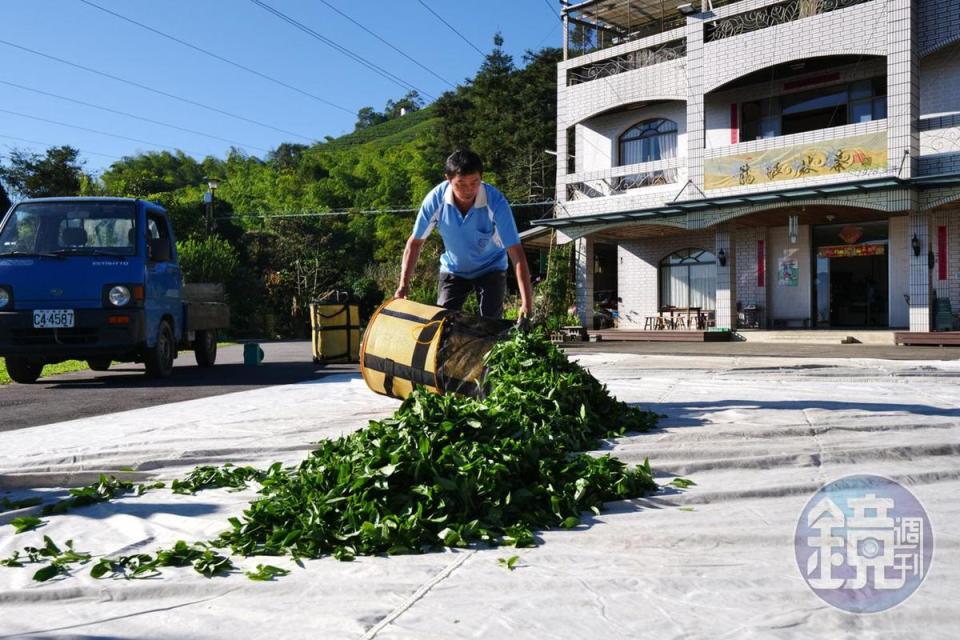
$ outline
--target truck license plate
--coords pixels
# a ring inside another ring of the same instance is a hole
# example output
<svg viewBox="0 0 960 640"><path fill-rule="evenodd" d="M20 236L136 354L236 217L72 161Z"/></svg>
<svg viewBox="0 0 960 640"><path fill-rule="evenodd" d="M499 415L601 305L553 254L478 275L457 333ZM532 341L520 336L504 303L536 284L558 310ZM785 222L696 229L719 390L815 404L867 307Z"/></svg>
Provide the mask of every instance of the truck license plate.
<svg viewBox="0 0 960 640"><path fill-rule="evenodd" d="M75 324L74 310L35 310L33 313L33 328L73 328Z"/></svg>

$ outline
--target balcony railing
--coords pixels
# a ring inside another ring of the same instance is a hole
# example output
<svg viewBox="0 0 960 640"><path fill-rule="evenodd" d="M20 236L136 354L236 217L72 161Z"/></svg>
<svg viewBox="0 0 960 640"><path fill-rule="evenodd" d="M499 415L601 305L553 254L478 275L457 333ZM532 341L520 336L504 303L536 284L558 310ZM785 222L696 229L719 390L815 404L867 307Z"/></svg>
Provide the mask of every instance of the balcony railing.
<svg viewBox="0 0 960 640"><path fill-rule="evenodd" d="M789 0L785 2L742 13L708 23L705 28L705 41L710 42L759 30L822 14L860 4L872 0Z"/></svg>
<svg viewBox="0 0 960 640"><path fill-rule="evenodd" d="M568 86L579 84L606 77L682 58L686 55L686 40L683 38L625 54L594 63L584 65L570 69L567 78Z"/></svg>
<svg viewBox="0 0 960 640"><path fill-rule="evenodd" d="M628 191L645 187L672 184L678 182L678 172L676 168L667 168L651 171L570 183L567 186L567 200L578 200L626 194Z"/></svg>

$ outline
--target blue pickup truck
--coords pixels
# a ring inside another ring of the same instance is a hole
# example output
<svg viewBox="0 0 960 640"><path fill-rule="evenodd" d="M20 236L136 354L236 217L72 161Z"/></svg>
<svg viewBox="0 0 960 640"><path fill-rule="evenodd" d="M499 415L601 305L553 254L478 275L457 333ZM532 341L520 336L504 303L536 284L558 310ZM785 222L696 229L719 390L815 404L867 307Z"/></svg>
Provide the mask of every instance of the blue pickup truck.
<svg viewBox="0 0 960 640"><path fill-rule="evenodd" d="M200 367L211 367L216 360L218 331L229 325L229 309L223 300L222 285L183 285L174 235L166 210L148 201L123 198L45 198L20 201L8 211L0 226L0 356L5 357L8 374L16 383L36 382L44 365L71 359L85 360L93 371L106 371L113 361L143 362L150 377L170 376L179 348L192 349Z"/></svg>

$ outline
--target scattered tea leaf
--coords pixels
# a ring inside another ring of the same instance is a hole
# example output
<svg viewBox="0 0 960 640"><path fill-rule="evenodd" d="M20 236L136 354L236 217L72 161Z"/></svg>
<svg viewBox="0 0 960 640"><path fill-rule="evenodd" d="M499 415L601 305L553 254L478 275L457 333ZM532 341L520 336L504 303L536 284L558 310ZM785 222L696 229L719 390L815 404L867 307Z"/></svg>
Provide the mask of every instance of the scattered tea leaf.
<svg viewBox="0 0 960 640"><path fill-rule="evenodd" d="M256 581L271 581L276 577L280 577L290 574L289 570L271 565L258 564L255 571L248 571L244 574L250 579Z"/></svg>
<svg viewBox="0 0 960 640"><path fill-rule="evenodd" d="M30 516L22 516L11 520L9 524L15 528L15 533L18 534L33 530L46 523L38 517Z"/></svg>
<svg viewBox="0 0 960 640"><path fill-rule="evenodd" d="M697 484L695 482L689 479L680 477L676 477L671 480L669 484L681 489L685 489L691 486L695 486Z"/></svg>

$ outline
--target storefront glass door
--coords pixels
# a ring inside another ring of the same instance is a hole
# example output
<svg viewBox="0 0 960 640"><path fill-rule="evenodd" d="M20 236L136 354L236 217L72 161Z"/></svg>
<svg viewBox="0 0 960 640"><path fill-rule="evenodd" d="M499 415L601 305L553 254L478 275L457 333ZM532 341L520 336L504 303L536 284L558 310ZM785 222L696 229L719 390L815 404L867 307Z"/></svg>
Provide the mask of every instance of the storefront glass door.
<svg viewBox="0 0 960 640"><path fill-rule="evenodd" d="M886 221L817 226L814 230L814 256L816 276L814 287L815 316L819 327L886 327L888 323L888 226Z"/></svg>

